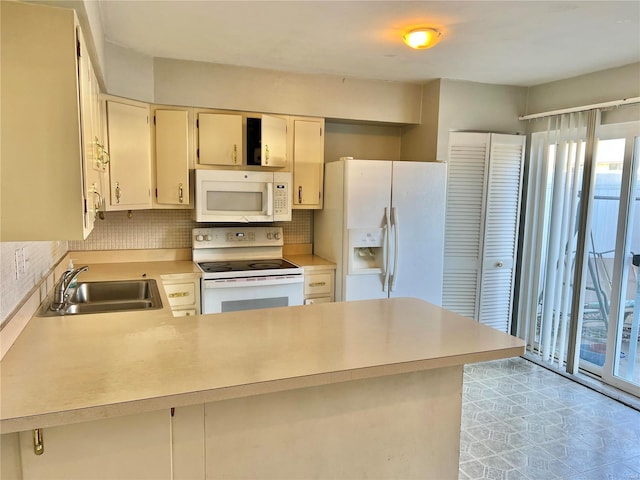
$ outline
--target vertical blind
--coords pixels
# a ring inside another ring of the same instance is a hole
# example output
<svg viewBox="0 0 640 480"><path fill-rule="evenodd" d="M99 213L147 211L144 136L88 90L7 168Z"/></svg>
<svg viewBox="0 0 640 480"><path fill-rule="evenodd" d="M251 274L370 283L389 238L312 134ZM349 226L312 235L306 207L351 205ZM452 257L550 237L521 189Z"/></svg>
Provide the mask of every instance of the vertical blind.
<svg viewBox="0 0 640 480"><path fill-rule="evenodd" d="M579 216L587 142L587 121L595 111L565 114L548 118L547 131L532 134L527 194L527 208L523 246L521 293L519 305L519 335L527 341L529 352L539 356L544 362L557 362L562 369L567 358L569 328L572 315L572 303L574 295L580 296L580 292L574 289L576 266L581 264L578 249Z"/></svg>

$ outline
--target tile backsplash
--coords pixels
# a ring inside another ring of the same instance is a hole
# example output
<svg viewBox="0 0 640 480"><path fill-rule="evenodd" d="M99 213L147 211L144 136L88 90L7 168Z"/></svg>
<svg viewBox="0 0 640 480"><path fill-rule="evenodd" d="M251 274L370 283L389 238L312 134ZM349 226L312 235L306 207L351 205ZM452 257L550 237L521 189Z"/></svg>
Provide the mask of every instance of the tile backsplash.
<svg viewBox="0 0 640 480"><path fill-rule="evenodd" d="M127 211L105 212L103 220L97 219L93 231L85 241L69 241L69 250L105 250L171 248L191 248L191 228L206 226L225 226L221 224L205 224L195 222L192 218L193 214L192 210L140 210L131 212L131 219ZM277 222L273 225L283 226L284 244L312 243L312 210L292 210L292 222Z"/></svg>

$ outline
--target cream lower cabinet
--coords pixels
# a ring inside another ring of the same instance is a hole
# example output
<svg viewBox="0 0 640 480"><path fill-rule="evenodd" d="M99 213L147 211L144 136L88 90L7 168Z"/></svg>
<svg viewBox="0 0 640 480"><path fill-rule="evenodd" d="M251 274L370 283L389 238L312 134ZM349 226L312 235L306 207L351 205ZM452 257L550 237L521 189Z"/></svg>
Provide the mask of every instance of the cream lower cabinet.
<svg viewBox="0 0 640 480"><path fill-rule="evenodd" d="M183 275L164 275L162 278L163 285L174 317L196 315L200 313L200 279L192 276L186 277Z"/></svg>
<svg viewBox="0 0 640 480"><path fill-rule="evenodd" d="M304 305L319 303L334 302L334 281L335 271L332 269L321 270L315 269L309 273L305 268L304 281Z"/></svg>
<svg viewBox="0 0 640 480"><path fill-rule="evenodd" d="M299 118L293 117L291 121L293 133L292 137L293 167L293 198L292 209L322 209L323 203L324 143L324 119L316 118Z"/></svg>
<svg viewBox="0 0 640 480"><path fill-rule="evenodd" d="M33 431L19 432L19 446L23 480L63 479L68 480L106 480L121 479L152 480L171 479L172 450L171 421L171 410L165 410L42 429L44 451L40 456L34 453Z"/></svg>

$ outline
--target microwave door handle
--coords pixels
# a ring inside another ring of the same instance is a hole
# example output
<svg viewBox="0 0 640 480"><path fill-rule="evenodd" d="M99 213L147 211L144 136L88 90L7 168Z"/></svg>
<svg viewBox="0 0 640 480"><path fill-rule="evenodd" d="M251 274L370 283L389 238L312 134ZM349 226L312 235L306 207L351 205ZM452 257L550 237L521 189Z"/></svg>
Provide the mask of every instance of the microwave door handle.
<svg viewBox="0 0 640 480"><path fill-rule="evenodd" d="M273 186L274 186L273 182L269 182L268 184L267 182L267 213L266 211L267 216L273 216Z"/></svg>

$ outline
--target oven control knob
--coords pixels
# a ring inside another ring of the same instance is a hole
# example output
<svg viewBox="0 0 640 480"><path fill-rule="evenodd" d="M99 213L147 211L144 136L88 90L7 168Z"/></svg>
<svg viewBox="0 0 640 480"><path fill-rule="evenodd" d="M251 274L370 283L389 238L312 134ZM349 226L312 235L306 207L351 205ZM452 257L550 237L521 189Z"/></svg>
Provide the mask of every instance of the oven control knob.
<svg viewBox="0 0 640 480"><path fill-rule="evenodd" d="M281 234L277 232L275 234L274 232L274 237L277 241L278 240L281 238Z"/></svg>
<svg viewBox="0 0 640 480"><path fill-rule="evenodd" d="M271 240L273 238L273 234L269 232L268 234L267 232L267 239Z"/></svg>
<svg viewBox="0 0 640 480"><path fill-rule="evenodd" d="M202 241L204 240L204 236L201 234L199 234L195 236L197 242L198 241Z"/></svg>
<svg viewBox="0 0 640 480"><path fill-rule="evenodd" d="M205 238L207 241L211 241L212 240L212 236L210 235L206 235Z"/></svg>

